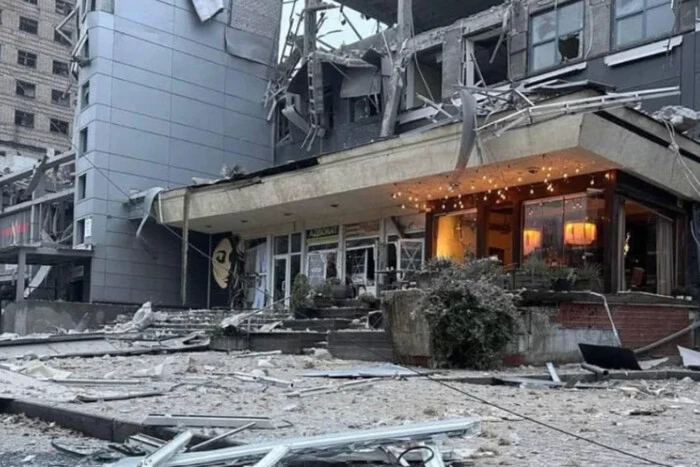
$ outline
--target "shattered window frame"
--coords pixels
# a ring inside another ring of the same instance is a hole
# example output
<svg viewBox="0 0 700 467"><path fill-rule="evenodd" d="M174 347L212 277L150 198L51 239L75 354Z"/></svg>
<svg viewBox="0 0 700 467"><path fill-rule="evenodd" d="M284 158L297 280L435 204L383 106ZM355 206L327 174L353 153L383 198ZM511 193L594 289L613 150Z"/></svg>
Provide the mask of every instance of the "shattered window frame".
<svg viewBox="0 0 700 467"><path fill-rule="evenodd" d="M348 98L349 109L350 113L349 119L351 123L361 122L378 117L382 114L382 109L381 94L376 94L374 99L369 96L361 96ZM367 111L367 114L358 113L357 105L364 103Z"/></svg>
<svg viewBox="0 0 700 467"><path fill-rule="evenodd" d="M529 72L537 72L556 67L571 61L582 59L583 42L585 22L585 6L582 0L578 0L564 4L554 8L539 12L530 16L530 22L528 56ZM560 41L577 36L578 35L578 51L576 56L571 58L563 58L560 50ZM535 29L535 24L538 20L548 15L553 16L553 31L546 34L539 34L541 36L538 40ZM551 61L536 67L535 56L537 49L549 45L553 45L551 53L552 53ZM570 14L573 7L580 9L580 16L577 27L569 27L562 31L563 24L569 23L577 18Z"/></svg>
<svg viewBox="0 0 700 467"><path fill-rule="evenodd" d="M671 7L672 0L625 0L630 4L638 3L638 6L629 6L625 9L624 0L615 0L613 7L614 11L612 33L612 39L613 47L617 49L637 45L649 40L661 38L672 33L675 28L676 17ZM623 38L619 36L623 30L621 24L628 23L633 20L641 20L636 37ZM665 21L669 23L660 27ZM665 15L665 18L658 14Z"/></svg>

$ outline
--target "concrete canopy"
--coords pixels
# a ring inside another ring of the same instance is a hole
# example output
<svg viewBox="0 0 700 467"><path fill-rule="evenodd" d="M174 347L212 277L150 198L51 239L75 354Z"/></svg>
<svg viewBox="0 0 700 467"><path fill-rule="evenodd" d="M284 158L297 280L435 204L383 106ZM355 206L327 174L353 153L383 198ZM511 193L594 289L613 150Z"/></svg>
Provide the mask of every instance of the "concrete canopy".
<svg viewBox="0 0 700 467"><path fill-rule="evenodd" d="M669 135L663 125L629 109L618 109L609 112L569 115L512 129L501 136L482 135L483 154L474 152L466 169L456 170L461 124L454 124L417 134L407 135L320 157L318 166L262 178L259 183L239 188L227 184L190 188L189 229L207 233L234 231L246 236L258 235L271 229L287 228L291 231L389 216L419 212L407 199L394 199L391 195L409 187L424 198L430 195L440 197L440 190L451 184L464 194L482 192L491 188L490 180L503 180L503 186L527 185L543 181L548 176L537 168L543 165L554 166L553 180L567 174L584 174L613 169L622 169L686 199L699 198L675 154L668 149ZM182 227L184 188L162 193L158 216L162 223ZM677 137L685 163L696 176L700 176L700 145L684 137Z"/></svg>

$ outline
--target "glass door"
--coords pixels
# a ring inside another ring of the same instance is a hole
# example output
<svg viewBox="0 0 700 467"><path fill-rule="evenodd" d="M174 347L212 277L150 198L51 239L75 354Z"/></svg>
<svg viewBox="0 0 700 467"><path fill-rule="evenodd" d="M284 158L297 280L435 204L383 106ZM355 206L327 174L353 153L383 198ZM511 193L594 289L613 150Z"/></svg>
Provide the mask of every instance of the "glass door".
<svg viewBox="0 0 700 467"><path fill-rule="evenodd" d="M274 242L273 292L273 298L274 302L282 302L277 306L281 308L289 305L289 299L294 281L296 277L301 271L301 252L302 238L300 233L292 234L275 237Z"/></svg>

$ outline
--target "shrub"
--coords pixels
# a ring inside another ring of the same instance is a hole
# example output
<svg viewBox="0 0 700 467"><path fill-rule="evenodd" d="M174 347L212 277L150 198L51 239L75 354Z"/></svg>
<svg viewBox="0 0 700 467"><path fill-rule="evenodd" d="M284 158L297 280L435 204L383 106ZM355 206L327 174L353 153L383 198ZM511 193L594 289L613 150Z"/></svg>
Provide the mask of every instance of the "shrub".
<svg viewBox="0 0 700 467"><path fill-rule="evenodd" d="M441 365L479 369L489 369L499 365L501 355L506 345L514 337L517 327L517 310L515 304L516 296L507 292L493 281L491 276L492 266L472 265L467 267L455 265L444 269L434 281L432 286L427 292L424 306L426 317L430 325L435 357Z"/></svg>
<svg viewBox="0 0 700 467"><path fill-rule="evenodd" d="M312 301L310 297L311 290L312 290L307 276L303 274L298 274L293 281L290 302L290 306L292 313L303 313L312 307Z"/></svg>
<svg viewBox="0 0 700 467"><path fill-rule="evenodd" d="M358 296L359 302L367 306L368 309L374 310L378 309L381 303L379 298L371 294L364 293Z"/></svg>

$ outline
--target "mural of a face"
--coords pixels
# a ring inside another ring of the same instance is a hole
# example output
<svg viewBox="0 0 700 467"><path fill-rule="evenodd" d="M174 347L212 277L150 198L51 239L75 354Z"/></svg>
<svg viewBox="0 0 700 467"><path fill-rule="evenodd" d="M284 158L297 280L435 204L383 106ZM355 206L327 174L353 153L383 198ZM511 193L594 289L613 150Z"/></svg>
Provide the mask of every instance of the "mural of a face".
<svg viewBox="0 0 700 467"><path fill-rule="evenodd" d="M221 289L225 289L228 287L231 267L231 255L233 248L230 239L224 237L218 244L214 250L212 258L212 273L216 283Z"/></svg>

